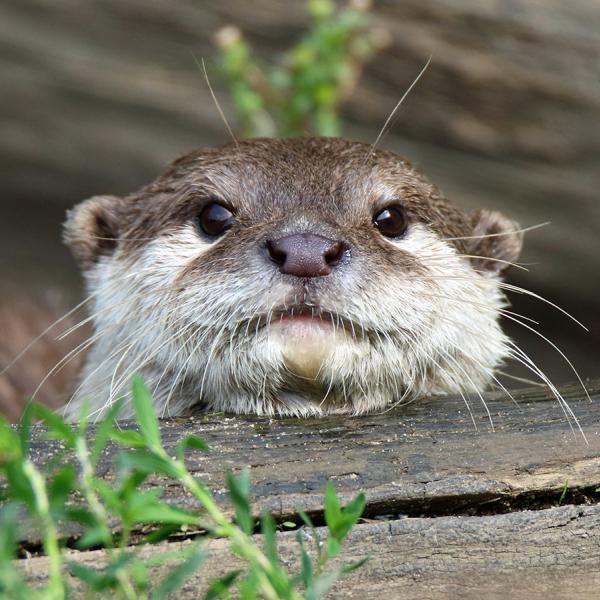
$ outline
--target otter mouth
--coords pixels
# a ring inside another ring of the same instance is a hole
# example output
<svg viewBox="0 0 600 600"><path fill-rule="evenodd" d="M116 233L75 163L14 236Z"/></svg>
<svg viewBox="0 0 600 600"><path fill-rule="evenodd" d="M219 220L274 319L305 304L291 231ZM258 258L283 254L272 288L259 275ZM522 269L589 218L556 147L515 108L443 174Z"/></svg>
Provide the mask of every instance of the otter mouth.
<svg viewBox="0 0 600 600"><path fill-rule="evenodd" d="M343 328L353 339L364 335L364 330L350 319L338 313L325 310L315 305L300 304L279 308L273 311L269 320L269 326L277 323L284 324L294 322L300 324L315 325L319 327L335 329Z"/></svg>
<svg viewBox="0 0 600 600"><path fill-rule="evenodd" d="M268 340L281 354L284 366L290 373L306 380L318 381L324 368L340 350L344 346L356 344L356 328L353 323L337 314L309 305L293 305L273 311L268 328Z"/></svg>

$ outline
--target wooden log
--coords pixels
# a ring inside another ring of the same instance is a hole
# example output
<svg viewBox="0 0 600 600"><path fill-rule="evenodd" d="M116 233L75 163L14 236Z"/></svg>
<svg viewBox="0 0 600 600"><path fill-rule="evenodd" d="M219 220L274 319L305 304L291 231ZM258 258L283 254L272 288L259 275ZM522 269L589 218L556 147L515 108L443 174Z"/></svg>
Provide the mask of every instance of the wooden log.
<svg viewBox="0 0 600 600"><path fill-rule="evenodd" d="M565 506L538 511L527 511L496 516L470 517L411 518L357 525L348 537L338 564L346 564L370 555L370 561L357 571L340 579L328 598L353 598L360 599L401 598L405 600L489 599L524 598L531 600L596 600L600 582L600 506ZM199 598L211 579L243 566L230 552L224 540L207 540L206 547L210 556L198 572L191 577L177 596L183 600ZM298 570L298 546L294 532L279 533L278 544L283 562L291 570ZM46 579L47 563L45 558L32 558L20 563L31 582L41 583ZM71 553L68 558L97 568L106 559L102 551ZM160 552L182 550L189 546L190 541L161 544L141 550L141 556L154 556ZM152 581L159 581L169 569L168 565L151 569ZM68 578L75 591L73 598L82 598L84 591L78 581Z"/></svg>
<svg viewBox="0 0 600 600"><path fill-rule="evenodd" d="M161 421L162 440L167 449L174 448L180 439L189 434L201 436L209 444L210 452L192 452L187 459L189 471L203 479L221 503L227 504L223 472L250 469L256 513L269 509L279 520L293 518L299 508L319 517L326 481L333 481L345 502L362 490L367 496L366 516L385 514L426 515L477 514L555 505L566 480L573 499L595 498L593 491L600 481L600 410L597 402L589 402L576 384L560 388L578 421L567 420L559 403L543 387L511 392L518 406L501 391L469 399L471 415L461 398L440 397L420 401L385 413L358 417L332 417L309 419L274 419L255 417L205 416ZM40 463L52 456L53 443L43 439L43 429L37 426L31 446L34 461ZM164 496L180 506L194 504L177 483L170 481ZM105 478L112 478L113 447L103 455L98 468ZM600 379L587 385L593 401L600 401ZM149 485L162 485L164 481L156 479Z"/></svg>

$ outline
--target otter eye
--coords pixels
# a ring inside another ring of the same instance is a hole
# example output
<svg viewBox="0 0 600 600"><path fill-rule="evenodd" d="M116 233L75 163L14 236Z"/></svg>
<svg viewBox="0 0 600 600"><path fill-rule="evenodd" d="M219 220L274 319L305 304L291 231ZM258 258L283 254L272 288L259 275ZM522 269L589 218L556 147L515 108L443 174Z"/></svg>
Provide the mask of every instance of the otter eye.
<svg viewBox="0 0 600 600"><path fill-rule="evenodd" d="M398 237L404 234L408 225L407 219L403 208L399 205L393 205L385 208L374 215L373 220L374 225L377 227L381 234L387 237Z"/></svg>
<svg viewBox="0 0 600 600"><path fill-rule="evenodd" d="M231 211L221 204L214 202L203 207L198 219L199 224L203 232L210 236L219 236L232 226L234 218Z"/></svg>

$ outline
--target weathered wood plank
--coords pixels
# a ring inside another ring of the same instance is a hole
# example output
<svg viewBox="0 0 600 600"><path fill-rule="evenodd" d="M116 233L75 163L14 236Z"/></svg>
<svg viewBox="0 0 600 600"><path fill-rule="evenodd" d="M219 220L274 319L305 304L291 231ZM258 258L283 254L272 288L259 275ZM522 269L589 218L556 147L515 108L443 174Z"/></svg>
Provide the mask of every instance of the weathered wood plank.
<svg viewBox="0 0 600 600"><path fill-rule="evenodd" d="M162 421L162 434L166 448L174 447L183 436L193 434L203 437L210 446L210 453L194 452L189 455L188 466L192 473L202 478L215 493L220 502L226 503L223 476L226 469L237 471L249 466L257 510L268 509L281 519L296 514L297 508L318 512L322 506L322 494L327 480L332 480L346 501L361 490L367 494L367 514L400 513L415 515L430 515L502 511L509 507L547 506L556 500L566 480L571 490L586 493L600 482L600 379L587 385L593 402L589 402L578 385L565 386L562 391L576 416L587 440L567 420L557 401L542 387L512 392L518 407L502 392L489 393L484 396L495 430L491 429L489 418L478 397L470 399L473 422L461 398L441 397L421 400L386 413L360 417L335 417L316 419L273 419L253 417L202 417ZM37 460L47 460L52 444L43 440L38 428L31 448ZM188 505L191 501L176 483L170 482L165 493L175 504ZM111 478L109 450L100 463L106 477Z"/></svg>
<svg viewBox="0 0 600 600"><path fill-rule="evenodd" d="M330 597L367 599L398 598L405 600L489 599L524 598L531 600L567 599L571 600L598 599L600 579L600 506L565 506L541 511L528 511L495 516L472 517L410 518L385 522L358 525L349 535L341 560L346 563L370 555L371 559L365 566L339 581ZM199 598L211 578L222 575L240 563L229 553L224 540L207 540L210 558L177 595L182 600ZM297 569L297 545L292 531L279 535L279 546L285 565ZM45 558L33 558L21 563L32 581L44 582L47 566ZM72 553L71 558L97 567L105 558L101 551ZM190 541L143 548L144 555L185 547ZM155 582L163 575L164 568L155 568L151 576ZM75 598L83 597L81 588L75 585Z"/></svg>

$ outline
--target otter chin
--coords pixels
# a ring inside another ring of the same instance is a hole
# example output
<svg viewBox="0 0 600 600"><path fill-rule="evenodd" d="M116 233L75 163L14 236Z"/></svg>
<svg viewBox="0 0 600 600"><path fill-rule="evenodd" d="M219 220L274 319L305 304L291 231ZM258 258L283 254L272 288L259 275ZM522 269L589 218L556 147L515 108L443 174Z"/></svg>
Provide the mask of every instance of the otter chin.
<svg viewBox="0 0 600 600"><path fill-rule="evenodd" d="M155 181L124 197L108 195L89 198L68 212L63 235L82 269L89 295L87 301L94 330L83 370L63 413L75 419L84 400L91 402L94 417L101 417L116 399L125 397L124 418L132 414L129 390L132 374L141 373L151 390L158 415L186 415L202 410L279 415L359 414L379 410L423 395L479 392L495 380L497 371L511 352L511 345L498 320L507 303L501 287L504 270L518 258L522 241L517 224L494 210L462 211L405 159L392 152L340 138L251 139L220 147L195 150L175 161Z"/></svg>
<svg viewBox="0 0 600 600"><path fill-rule="evenodd" d="M286 316L279 320L275 320L270 326L269 338L275 345L279 346L285 367L295 376L316 382L326 365L339 350L341 346L352 343L352 337L347 334L343 326L337 325L327 318L301 314L296 316Z"/></svg>

